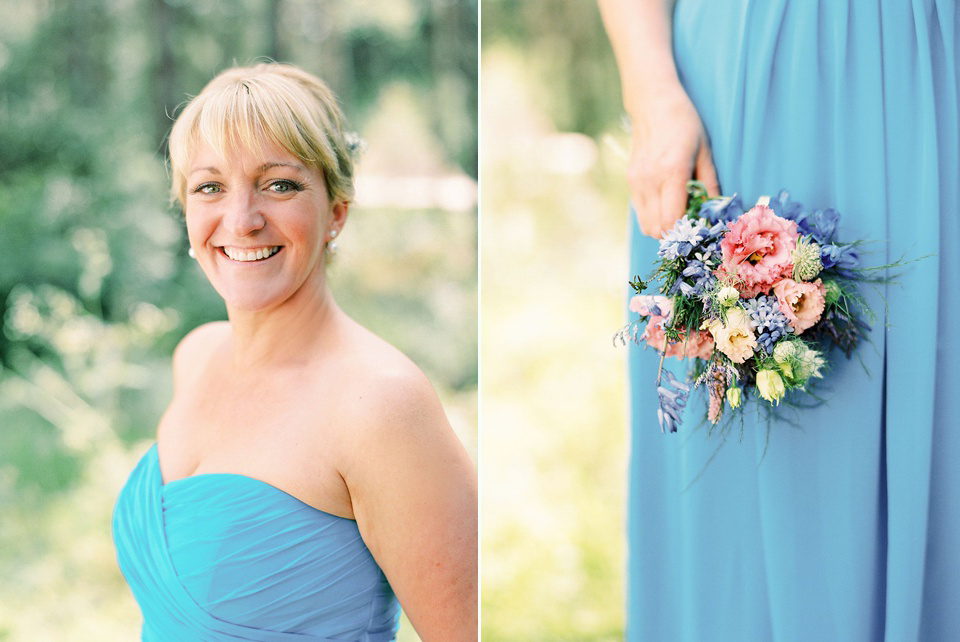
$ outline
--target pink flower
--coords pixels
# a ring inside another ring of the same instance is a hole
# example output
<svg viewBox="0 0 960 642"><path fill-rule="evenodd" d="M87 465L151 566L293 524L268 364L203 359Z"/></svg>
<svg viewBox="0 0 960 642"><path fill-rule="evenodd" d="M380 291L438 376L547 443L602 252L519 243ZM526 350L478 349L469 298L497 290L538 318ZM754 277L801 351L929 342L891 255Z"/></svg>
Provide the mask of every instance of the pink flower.
<svg viewBox="0 0 960 642"><path fill-rule="evenodd" d="M659 351L665 351L666 356L681 358L690 357L695 358L708 359L713 351L714 341L709 332L699 331L688 334L683 330L684 337L681 341L669 343L665 346L664 326L670 323L673 310L673 303L671 298L660 296L647 296L637 295L632 298L630 304L630 310L641 315L650 317L644 332L640 338Z"/></svg>
<svg viewBox="0 0 960 642"><path fill-rule="evenodd" d="M706 360L710 358L714 348L714 340L711 334L708 332L700 330L691 333L679 342L668 346L667 356L675 356L682 359L684 357L697 358Z"/></svg>
<svg viewBox="0 0 960 642"><path fill-rule="evenodd" d="M796 223L779 217L767 206L757 205L728 226L729 230L720 243L723 259L717 274L721 278L735 275L738 288L743 298L750 298L767 291L781 278L792 274L792 256L799 235Z"/></svg>
<svg viewBox="0 0 960 642"><path fill-rule="evenodd" d="M681 359L688 357L692 358L709 359L714 347L714 341L709 332L702 331L695 331L688 334L685 330L681 330L683 338L677 342L667 343L665 353L667 357L675 357ZM660 351L664 351L664 345L665 337L662 325L662 319L658 317L652 317L641 338L646 340L648 344Z"/></svg>
<svg viewBox="0 0 960 642"><path fill-rule="evenodd" d="M631 298L629 306L630 310L644 316L658 316L669 319L672 314L673 308L673 299L664 296L636 295Z"/></svg>
<svg viewBox="0 0 960 642"><path fill-rule="evenodd" d="M826 289L820 278L811 283L799 282L786 278L773 285L773 290L778 300L780 310L784 313L798 335L818 322L824 310Z"/></svg>

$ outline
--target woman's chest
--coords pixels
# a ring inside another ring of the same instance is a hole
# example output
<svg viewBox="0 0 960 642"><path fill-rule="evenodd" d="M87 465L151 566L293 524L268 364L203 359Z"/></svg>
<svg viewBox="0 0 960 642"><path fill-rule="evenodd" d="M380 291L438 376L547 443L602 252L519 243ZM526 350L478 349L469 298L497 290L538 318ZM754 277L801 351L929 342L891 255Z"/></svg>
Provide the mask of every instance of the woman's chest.
<svg viewBox="0 0 960 642"><path fill-rule="evenodd" d="M339 472L342 460L350 451L343 426L338 425L336 403L327 401L325 394L309 393L306 386L261 386L254 388L220 383L220 385L199 385L175 396L160 422L157 439L159 459L165 481L206 474L227 473L242 475L266 482L313 507L342 517L353 518L349 492Z"/></svg>

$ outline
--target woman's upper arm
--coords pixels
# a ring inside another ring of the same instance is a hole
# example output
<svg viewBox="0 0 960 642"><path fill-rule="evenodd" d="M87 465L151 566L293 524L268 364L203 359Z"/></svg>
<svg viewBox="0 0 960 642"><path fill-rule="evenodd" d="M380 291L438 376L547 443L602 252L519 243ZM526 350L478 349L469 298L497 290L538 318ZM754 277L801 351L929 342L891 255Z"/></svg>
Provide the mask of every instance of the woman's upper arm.
<svg viewBox="0 0 960 642"><path fill-rule="evenodd" d="M424 642L477 640L478 558L477 478L475 468L449 424L433 389L420 372L388 377L378 387L375 400L365 402L353 456L344 473L360 532L395 592L407 616Z"/></svg>

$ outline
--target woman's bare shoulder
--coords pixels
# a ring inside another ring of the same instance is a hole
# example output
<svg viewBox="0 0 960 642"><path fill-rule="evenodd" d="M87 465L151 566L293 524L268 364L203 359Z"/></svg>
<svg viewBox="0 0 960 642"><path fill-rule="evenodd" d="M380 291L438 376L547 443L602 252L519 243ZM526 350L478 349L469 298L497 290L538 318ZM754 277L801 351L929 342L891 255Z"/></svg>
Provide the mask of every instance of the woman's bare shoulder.
<svg viewBox="0 0 960 642"><path fill-rule="evenodd" d="M382 425L387 421L399 419L398 414L418 413L429 410L442 412L438 396L429 380L417 365L400 350L364 328L357 326L351 338L350 355L351 370L355 384L347 397L348 407L363 424Z"/></svg>
<svg viewBox="0 0 960 642"><path fill-rule="evenodd" d="M341 416L346 420L343 425L349 426L353 454L345 459L344 477L348 484L383 469L379 463L388 458L395 465L404 460L423 471L423 456L428 452L431 456L445 454L467 463L466 452L448 420L436 390L423 372L399 350L365 329L353 339L354 357L350 358L351 385L344 388L341 397Z"/></svg>
<svg viewBox="0 0 960 642"><path fill-rule="evenodd" d="M230 334L229 322L224 321L217 321L203 324L192 330L182 338L174 351L173 358L173 375L175 388L180 385L196 377L203 367L209 360L214 352L226 342Z"/></svg>

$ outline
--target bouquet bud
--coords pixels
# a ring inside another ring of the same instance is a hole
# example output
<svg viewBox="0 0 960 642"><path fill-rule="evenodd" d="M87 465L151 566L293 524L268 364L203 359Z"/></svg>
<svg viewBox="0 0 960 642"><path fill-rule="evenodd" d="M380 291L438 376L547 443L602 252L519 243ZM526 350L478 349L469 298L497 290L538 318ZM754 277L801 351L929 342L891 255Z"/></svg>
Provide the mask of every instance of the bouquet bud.
<svg viewBox="0 0 960 642"><path fill-rule="evenodd" d="M785 393L785 388L783 380L777 372L765 369L758 372L756 380L757 387L762 397L768 401L778 403Z"/></svg>
<svg viewBox="0 0 960 642"><path fill-rule="evenodd" d="M797 246L793 253L793 260L794 264L793 275L793 279L798 282L811 281L815 278L823 268L820 256L820 248L818 244L814 242L806 240L801 237L797 242Z"/></svg>

